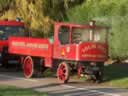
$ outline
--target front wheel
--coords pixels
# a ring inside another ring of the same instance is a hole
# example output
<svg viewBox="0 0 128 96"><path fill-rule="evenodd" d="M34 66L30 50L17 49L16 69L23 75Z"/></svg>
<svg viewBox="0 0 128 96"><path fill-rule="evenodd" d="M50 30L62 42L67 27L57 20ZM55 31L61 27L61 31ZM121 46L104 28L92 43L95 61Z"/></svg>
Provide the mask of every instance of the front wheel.
<svg viewBox="0 0 128 96"><path fill-rule="evenodd" d="M65 62L61 62L63 63L60 63L57 69L57 77L59 80L59 81L63 83L67 83L69 79L70 74L70 70L69 65Z"/></svg>

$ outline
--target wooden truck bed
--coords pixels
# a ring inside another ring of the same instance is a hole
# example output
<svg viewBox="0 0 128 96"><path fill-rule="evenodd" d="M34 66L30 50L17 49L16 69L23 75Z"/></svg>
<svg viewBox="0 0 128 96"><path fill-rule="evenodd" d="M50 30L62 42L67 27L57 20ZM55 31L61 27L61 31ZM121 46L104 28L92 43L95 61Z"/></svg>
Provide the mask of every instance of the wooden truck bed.
<svg viewBox="0 0 128 96"><path fill-rule="evenodd" d="M45 57L52 57L52 43L51 45L48 39L35 38L25 37L9 37L9 44L8 48L9 47L8 49L9 53L13 54L24 55L32 56Z"/></svg>

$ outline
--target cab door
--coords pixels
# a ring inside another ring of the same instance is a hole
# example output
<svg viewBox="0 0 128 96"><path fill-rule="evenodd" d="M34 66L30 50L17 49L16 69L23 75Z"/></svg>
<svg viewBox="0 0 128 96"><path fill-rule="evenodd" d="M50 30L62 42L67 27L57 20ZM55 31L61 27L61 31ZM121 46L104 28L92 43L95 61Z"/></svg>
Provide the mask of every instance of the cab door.
<svg viewBox="0 0 128 96"><path fill-rule="evenodd" d="M56 27L55 30L56 28L54 35L54 50L53 55L54 53L54 58L59 59L68 59L68 55L69 53L68 52L70 48L70 44L71 40L70 41L71 35L71 29L70 25L57 24L55 27Z"/></svg>

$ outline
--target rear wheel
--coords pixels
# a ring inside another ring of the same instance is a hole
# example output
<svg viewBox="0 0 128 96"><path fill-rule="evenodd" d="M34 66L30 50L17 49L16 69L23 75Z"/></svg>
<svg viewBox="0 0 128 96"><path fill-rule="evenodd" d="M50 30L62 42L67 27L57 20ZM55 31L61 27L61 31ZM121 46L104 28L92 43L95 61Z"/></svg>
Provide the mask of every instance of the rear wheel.
<svg viewBox="0 0 128 96"><path fill-rule="evenodd" d="M33 76L34 72L34 66L32 57L28 56L26 57L25 58L23 64L23 68L24 76L27 78L31 78Z"/></svg>
<svg viewBox="0 0 128 96"><path fill-rule="evenodd" d="M70 70L69 65L65 62L61 62L63 63L60 63L57 69L57 77L61 83L67 83L69 79L70 74Z"/></svg>
<svg viewBox="0 0 128 96"><path fill-rule="evenodd" d="M89 69L90 72L89 72L92 80L96 81L96 83L101 83L103 80L104 69L103 71L104 67L104 64L102 63L96 63L95 65L95 62L92 66L92 63L89 67L88 65Z"/></svg>
<svg viewBox="0 0 128 96"><path fill-rule="evenodd" d="M103 81L104 73L104 64L99 64L98 67L99 67L99 71L95 74L97 84L98 83L99 83Z"/></svg>
<svg viewBox="0 0 128 96"><path fill-rule="evenodd" d="M82 64L78 64L77 70L77 74L78 78L80 78L82 73L83 73L84 66Z"/></svg>

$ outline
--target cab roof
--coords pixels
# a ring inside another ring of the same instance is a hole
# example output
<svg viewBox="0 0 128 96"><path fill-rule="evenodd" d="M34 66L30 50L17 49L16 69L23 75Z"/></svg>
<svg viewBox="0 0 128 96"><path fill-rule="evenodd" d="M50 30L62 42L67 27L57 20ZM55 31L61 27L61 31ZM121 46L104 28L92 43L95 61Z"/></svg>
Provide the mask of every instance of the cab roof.
<svg viewBox="0 0 128 96"><path fill-rule="evenodd" d="M19 21L11 20L0 20L0 26L24 26L24 23Z"/></svg>

